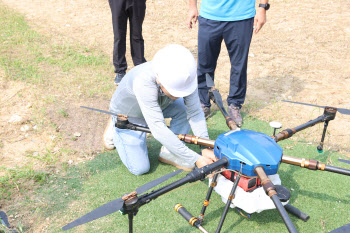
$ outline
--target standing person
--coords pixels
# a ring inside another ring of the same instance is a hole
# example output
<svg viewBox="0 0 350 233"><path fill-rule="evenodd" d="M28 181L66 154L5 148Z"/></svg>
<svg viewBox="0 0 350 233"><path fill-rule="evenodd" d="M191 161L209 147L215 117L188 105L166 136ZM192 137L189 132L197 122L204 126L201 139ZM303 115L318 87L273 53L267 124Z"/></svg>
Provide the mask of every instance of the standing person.
<svg viewBox="0 0 350 233"><path fill-rule="evenodd" d="M201 156L184 145L175 134L188 134L191 128L194 134L199 137L209 139L208 135L207 126L198 95L197 86L196 63L194 58L190 51L184 47L179 45L169 45L157 52L152 61L144 63L131 69L122 80L115 92L110 103L110 111L117 114L128 115L130 123L135 123L144 126L148 126L154 138L163 145L159 155L159 160L185 170L193 170L195 163L199 168L215 161L215 156L213 151L209 149L203 149ZM147 148L146 133L127 129L120 129L115 127L116 117L112 117L107 126L104 135L104 144L107 149L112 149L116 148L123 163L129 170L132 174L139 175L149 172L150 166ZM166 126L164 118L171 118L170 129Z"/></svg>
<svg viewBox="0 0 350 233"><path fill-rule="evenodd" d="M130 40L131 54L134 65L134 67L142 63L146 62L144 55L144 41L142 35L142 24L144 20L146 7L146 0L109 0L109 4L111 9L112 15L112 20L114 36L113 62L115 69L116 76L114 82L117 86L125 75L127 68L127 62L125 58L126 48L127 20L129 19L130 29Z"/></svg>
<svg viewBox="0 0 350 233"><path fill-rule="evenodd" d="M245 99L247 86L247 64L249 48L252 36L252 32L258 33L266 21L266 12L269 8L268 0L261 0L257 11L255 11L255 0L202 0L199 16L198 14L197 5L197 0L189 0L189 12L187 22L189 28L191 29L193 24L195 24L198 18L199 23L198 38L198 83L199 95L204 113L207 118L210 114L210 101L208 95L208 89L206 82L205 74L209 74L213 79L217 63L217 60L220 52L222 40L225 42L229 55L231 64L230 85L229 95L227 99L229 115L240 128L243 123L240 111Z"/></svg>

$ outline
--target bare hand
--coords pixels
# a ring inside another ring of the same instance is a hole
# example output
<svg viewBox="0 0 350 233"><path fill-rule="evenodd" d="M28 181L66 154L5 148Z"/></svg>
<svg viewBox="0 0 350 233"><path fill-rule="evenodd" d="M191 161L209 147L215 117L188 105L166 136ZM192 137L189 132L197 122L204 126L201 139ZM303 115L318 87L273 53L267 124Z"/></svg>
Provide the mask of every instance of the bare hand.
<svg viewBox="0 0 350 233"><path fill-rule="evenodd" d="M202 156L203 156L210 159L214 162L216 162L218 160L214 154L214 151L211 149L203 149L202 152Z"/></svg>
<svg viewBox="0 0 350 233"><path fill-rule="evenodd" d="M266 22L266 10L264 8L260 7L259 7L254 18L254 33L257 34Z"/></svg>
<svg viewBox="0 0 350 233"><path fill-rule="evenodd" d="M200 156L196 162L196 166L199 168L203 167L210 164L214 162L214 161L206 157L202 156Z"/></svg>
<svg viewBox="0 0 350 233"><path fill-rule="evenodd" d="M187 21L187 25L189 29L192 29L193 24L196 24L198 16L198 11L196 7L193 7L189 9Z"/></svg>

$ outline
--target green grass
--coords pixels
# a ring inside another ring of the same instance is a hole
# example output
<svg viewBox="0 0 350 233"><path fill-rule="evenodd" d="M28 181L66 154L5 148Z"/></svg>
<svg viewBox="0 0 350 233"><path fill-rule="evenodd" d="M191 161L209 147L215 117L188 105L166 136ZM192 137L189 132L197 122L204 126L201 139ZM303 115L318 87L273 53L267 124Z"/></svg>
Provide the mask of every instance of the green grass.
<svg viewBox="0 0 350 233"><path fill-rule="evenodd" d="M70 116L69 115L64 109L61 109L56 112L61 116L66 118Z"/></svg>
<svg viewBox="0 0 350 233"><path fill-rule="evenodd" d="M75 219L108 202L134 190L141 185L174 171L174 167L159 163L157 158L161 145L151 137L148 144L151 167L150 172L141 176L133 176L121 162L115 151L99 154L95 159L72 166L62 164L59 171L46 172L34 170L30 164L23 168L0 168L7 175L0 177L0 199L11 199L16 192L21 192L26 198L19 203L22 208L29 211L36 220L36 224L48 224L48 232L62 232L61 227ZM64 41L57 43L52 42L52 38L40 34L28 26L23 16L0 4L0 67L4 70L7 79L41 85L55 89L64 96L68 90L79 98L81 94L91 96L98 94L106 95L114 88L109 76L112 66L107 57L100 51ZM327 232L350 222L349 211L350 207L349 184L349 177L318 171L312 171L283 163L278 171L283 185L292 191L291 204L310 215L310 220L306 223L292 216L292 220L299 232ZM181 203L196 217L199 213L208 188L207 181L186 185L156 199L141 208L134 221L134 232L197 232L173 208L176 203ZM234 210L230 209L221 232L288 232L276 210L267 210L248 219L243 218ZM336 161L346 157L328 150L323 154L317 154L316 145L310 145L302 141L287 140L280 143L286 155L315 159L325 163L350 169L349 165ZM126 216L115 213L74 229L69 232L128 232L128 221ZM224 206L219 196L214 192L205 216L204 227L210 232L214 232L220 219ZM208 120L209 133L212 140L228 130L221 115L218 111L213 117ZM244 128L261 132L271 135L273 131L266 123L246 115ZM57 156L49 151L42 155L29 154L33 159L48 165L56 164ZM53 104L61 97L49 91L41 97L46 104ZM9 215L19 212L18 205L11 205L8 210ZM185 172L161 185L167 184L185 176ZM259 103L253 103L245 108L249 110L259 107ZM61 154L77 153L68 149L60 149ZM69 117L65 110L58 110L62 117ZM28 226L19 227L24 231L28 230ZM37 107L45 113L45 106ZM190 145L194 150L198 150L198 146ZM0 147L4 146L0 141ZM42 184L39 188L36 184ZM41 122L40 118L35 121Z"/></svg>
<svg viewBox="0 0 350 233"><path fill-rule="evenodd" d="M52 87L60 91L75 90L78 98L82 93L88 96L104 94L109 90L113 89L113 85L110 79L112 67L108 57L103 52L96 49L74 44L64 40L61 42L53 42L53 38L38 33L27 24L24 17L0 3L0 67L4 69L7 79L23 81L34 84L41 84L47 87ZM59 34L54 37L61 37ZM44 93L48 95L51 93Z"/></svg>
<svg viewBox="0 0 350 233"><path fill-rule="evenodd" d="M58 156L57 153L55 153L47 149L45 153L41 154L37 153L38 152L27 151L26 155L24 156L40 161L44 164L49 165L55 165L58 160Z"/></svg>
<svg viewBox="0 0 350 233"><path fill-rule="evenodd" d="M11 199L13 192L16 190L20 192L25 192L26 189L31 188L29 184L36 183L40 184L45 181L48 175L46 172L38 171L33 169L31 164L29 164L24 167L20 168L18 167L14 168L10 168L0 167L0 171L4 171L6 175L0 177L0 199Z"/></svg>
<svg viewBox="0 0 350 233"><path fill-rule="evenodd" d="M139 176L132 175L121 162L115 152L101 153L94 160L68 168L66 176L50 178L51 182L36 190L38 198L45 201L42 206L36 209L36 214L42 219L54 216L55 220L49 226L49 232L61 232L60 228L71 221L108 202L134 190L138 187L152 180L174 171L174 167L157 162L157 156L161 145L151 137L148 144L151 163L151 171L145 175ZM291 190L291 195L290 203L310 215L310 220L306 223L293 216L290 217L299 232L327 232L348 223L350 219L348 212L350 205L350 199L348 191L349 183L348 177L320 171L312 171L283 163L279 170L283 185ZM198 215L207 191L207 181L185 185L161 197L142 207L135 218L134 225L135 232L196 232L173 208L176 203L182 203L193 215ZM268 210L259 214L255 214L249 219L243 218L234 210L230 209L221 232L288 232L276 210ZM310 145L305 142L286 141L280 142L280 146L291 148L283 150L285 154L292 156L316 159L331 165L344 167L350 169L348 165L338 162L336 158L345 158L339 154L327 151L323 154L317 154L316 145ZM68 232L89 232L93 231L106 232L128 232L128 223L127 216L122 216L119 212L110 215L76 228ZM220 219L224 206L219 196L215 192L207 209L204 227L210 232L214 232ZM228 131L221 115L217 112L208 122L211 138ZM267 123L246 116L244 128L271 134L272 130ZM183 177L185 172L163 184L164 185ZM190 145L193 149L197 150L198 146Z"/></svg>

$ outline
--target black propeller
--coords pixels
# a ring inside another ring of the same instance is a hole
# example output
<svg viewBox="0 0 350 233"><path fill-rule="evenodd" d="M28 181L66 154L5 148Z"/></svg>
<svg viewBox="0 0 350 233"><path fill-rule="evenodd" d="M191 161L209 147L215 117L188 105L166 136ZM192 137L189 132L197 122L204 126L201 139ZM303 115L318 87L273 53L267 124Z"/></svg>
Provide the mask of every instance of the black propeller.
<svg viewBox="0 0 350 233"><path fill-rule="evenodd" d="M63 230L67 230L94 220L100 218L118 211L122 208L124 204L124 200L121 198L119 198L105 204L92 211L81 217L66 225L61 229ZM172 177L182 172L183 170L181 169L161 177L146 184L140 187L135 190L136 194L141 194L154 187L158 185Z"/></svg>
<svg viewBox="0 0 350 233"><path fill-rule="evenodd" d="M218 90L218 89L215 88L215 85L212 77L208 74L205 75L206 79L206 83L208 88L210 88L209 91L209 97L219 108L221 112L225 118L227 126L231 129L235 129L238 127L236 126L240 127L241 125L236 125L236 124L231 118L223 105L223 103L221 95Z"/></svg>
<svg viewBox="0 0 350 233"><path fill-rule="evenodd" d="M334 230L328 233L346 233L350 232L350 223L347 224Z"/></svg>
<svg viewBox="0 0 350 233"><path fill-rule="evenodd" d="M283 100L281 101L286 102L292 103L304 105L317 107L324 108L326 108L326 106L321 106L310 104L298 102ZM349 115L350 115L350 109L338 108L337 107L337 111L342 114Z"/></svg>
<svg viewBox="0 0 350 233"><path fill-rule="evenodd" d="M79 107L91 110L96 111L103 113L109 114L110 115L117 116L119 115L115 113L102 110L88 107L82 106Z"/></svg>
<svg viewBox="0 0 350 233"><path fill-rule="evenodd" d="M349 160L339 159L338 160L338 161L350 164L350 161Z"/></svg>
<svg viewBox="0 0 350 233"><path fill-rule="evenodd" d="M223 103L222 98L219 92L215 87L214 81L213 81L212 77L208 74L204 75L206 76L206 81L207 87L211 88L212 90L212 92L214 96L213 96L214 98L211 97L212 100L221 108L226 111L223 106Z"/></svg>
<svg viewBox="0 0 350 233"><path fill-rule="evenodd" d="M130 122L139 126L141 125L145 125L146 124L144 119L139 118L135 117L125 116L128 120L129 121L130 119ZM102 110L88 107L84 106L79 106L82 108L83 108L99 112L104 113L118 117L123 116L125 115L115 113Z"/></svg>

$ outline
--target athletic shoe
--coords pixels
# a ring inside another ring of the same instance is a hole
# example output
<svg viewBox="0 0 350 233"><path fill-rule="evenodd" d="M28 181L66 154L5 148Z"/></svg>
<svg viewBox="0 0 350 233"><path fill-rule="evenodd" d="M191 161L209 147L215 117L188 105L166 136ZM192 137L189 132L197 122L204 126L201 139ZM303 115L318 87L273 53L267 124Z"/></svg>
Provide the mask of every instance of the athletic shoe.
<svg viewBox="0 0 350 233"><path fill-rule="evenodd" d="M121 71L123 72L118 72L115 77L114 82L115 85L119 85L119 84L124 76L125 76L125 71Z"/></svg>
<svg viewBox="0 0 350 233"><path fill-rule="evenodd" d="M112 120L111 116L110 119L109 119L106 127L104 133L103 138L103 142L105 149L110 150L115 149L115 147L113 141L113 133L114 129L112 121Z"/></svg>
<svg viewBox="0 0 350 233"><path fill-rule="evenodd" d="M178 157L170 152L163 146L162 147L159 156L159 158L158 158L160 162L172 165L180 169L182 169L186 171L192 171L195 166L194 164L191 164L184 160Z"/></svg>
<svg viewBox="0 0 350 233"><path fill-rule="evenodd" d="M241 118L240 108L236 107L232 104L230 104L228 108L228 113L231 118L236 124L239 127L241 127L243 123L242 116Z"/></svg>

